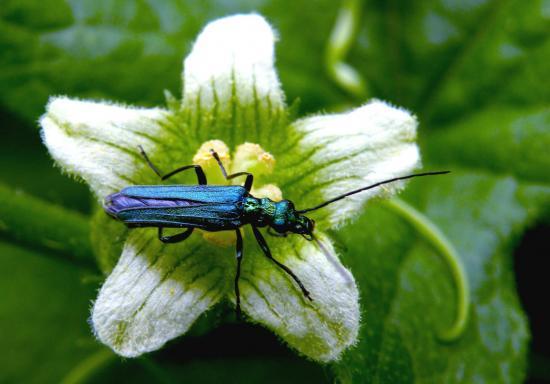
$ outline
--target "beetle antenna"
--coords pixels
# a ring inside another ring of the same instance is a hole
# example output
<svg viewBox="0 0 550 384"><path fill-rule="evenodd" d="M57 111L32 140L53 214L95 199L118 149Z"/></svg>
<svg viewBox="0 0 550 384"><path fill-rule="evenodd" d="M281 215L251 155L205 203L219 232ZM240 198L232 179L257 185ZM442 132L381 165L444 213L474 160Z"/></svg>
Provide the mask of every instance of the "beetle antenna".
<svg viewBox="0 0 550 384"><path fill-rule="evenodd" d="M324 207L335 202L343 199L347 197L370 189L389 183L401 180L409 179L411 178L425 176L437 175L450 173L450 171L436 171L432 172L429 172L413 174L408 175L389 179L361 188L351 191L333 198L318 205L313 207L301 210L297 210L296 212L301 214L319 209Z"/></svg>
<svg viewBox="0 0 550 384"><path fill-rule="evenodd" d="M327 260L338 272L344 279L347 285L353 284L353 278L348 270L344 268L333 253L329 251L325 245L315 236L311 232L311 237L315 242Z"/></svg>

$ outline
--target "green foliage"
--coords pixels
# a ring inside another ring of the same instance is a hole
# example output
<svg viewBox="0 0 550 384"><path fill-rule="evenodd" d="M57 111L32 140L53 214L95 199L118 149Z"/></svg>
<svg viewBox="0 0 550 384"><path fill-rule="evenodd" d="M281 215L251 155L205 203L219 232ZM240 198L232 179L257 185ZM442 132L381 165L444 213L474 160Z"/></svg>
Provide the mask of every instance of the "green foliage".
<svg viewBox="0 0 550 384"><path fill-rule="evenodd" d="M15 240L31 245L43 247L67 256L79 263L93 265L91 247L89 239L89 224L82 215L42 201L27 195L19 191L15 191L0 184L0 219L0 232L4 232Z"/></svg>
<svg viewBox="0 0 550 384"><path fill-rule="evenodd" d="M309 108L314 109L328 100L334 102L339 93L334 85L317 81L324 72L322 57L323 48L337 9L337 4L319 2L312 13L310 2L303 0L291 2L299 17L291 17L284 0L270 3L257 1L227 2L223 1L201 2L166 1L162 2L135 2L120 0L101 0L92 2L52 0L43 3L49 6L40 6L38 1L13 1L4 3L0 12L0 47L4 53L0 63L2 70L0 77L5 91L0 96L3 105L29 121L34 121L43 111L49 95L60 94L90 98L101 98L145 105L157 105L163 103L162 89L170 89L174 95L179 93L182 60L200 29L211 19L234 13L257 11L268 17L280 32L281 40L277 53L282 82L290 101L299 96ZM310 29L301 28L306 24L317 26Z"/></svg>
<svg viewBox="0 0 550 384"><path fill-rule="evenodd" d="M0 308L0 320L3 331L1 337L3 356L0 365L2 382L17 382L34 383L59 382L61 378L86 356L100 347L90 338L90 332L87 322L89 301L94 297L94 287L81 281L84 271L68 262L57 260L48 253L31 251L5 242L0 242L0 288L3 293Z"/></svg>
<svg viewBox="0 0 550 384"><path fill-rule="evenodd" d="M452 344L443 344L436 339L436 331L452 321L455 309L455 295L447 267L425 241L399 218L378 207L369 208L365 215L347 231L342 231L342 242L348 245L345 255L363 255L363 257L348 257L349 263L362 285L366 322L359 346L337 365L338 372L352 382L359 382L374 377L374 382L472 382L476 376L486 381L517 382L522 380L525 369L525 355L528 336L525 319L520 309L515 292L509 251L528 224L538 203L523 198L531 187L519 184L510 177L502 177L486 173L476 174L466 171L456 170L453 176L427 185L416 184L407 194L449 237L462 257L472 290L472 314L467 330L461 339ZM366 370L356 370L360 362L366 366ZM469 360L474 356L484 356L483 360ZM353 231L354 226L359 226L363 232ZM360 238L369 238L366 247ZM458 195L462 204L455 204Z"/></svg>
<svg viewBox="0 0 550 384"><path fill-rule="evenodd" d="M163 88L179 94L181 61L204 22L219 16L255 10L265 15L281 33L277 54L282 83L290 99L302 98L301 114L363 102L345 94L329 78L324 67L324 49L339 8L337 2L279 1L134 2L126 1L11 1L4 2L0 10L0 103L11 131L20 131L0 144L0 179L6 185L22 187L45 200L17 194L10 188L1 186L0 229L0 282L4 294L0 309L1 344L4 348L0 371L1 382L54 382L86 372L86 363L94 369L80 377L83 381L91 377L113 382L119 377L161 382L198 379L220 381L211 371L218 369L248 382L306 381L311 378L349 382L521 382L525 377L528 329L516 295L511 256L517 241L528 227L550 219L549 149L550 145L549 74L548 6L543 2L497 1L475 2L448 1L402 2L369 1L362 5L361 25L346 61L364 76L372 95L413 109L421 123L420 136L426 169L451 169L452 175L412 182L402 197L432 220L455 246L464 263L471 288L472 317L465 333L457 342L445 344L436 340L436 332L453 322L456 297L449 270L429 244L401 217L377 201L370 204L362 216L337 234L344 262L351 267L361 289L364 323L358 345L330 368L330 373L295 356L267 352L256 357L186 359L176 362L159 353L149 360L119 363L95 343L86 322L89 304L99 281L83 283L99 271L85 269L90 245L83 235L89 228L79 215L49 204L52 200L86 212L90 200L85 190L54 174L36 138L35 122L51 94L111 99L144 105L163 104ZM255 331L251 326L238 330L244 339Z"/></svg>

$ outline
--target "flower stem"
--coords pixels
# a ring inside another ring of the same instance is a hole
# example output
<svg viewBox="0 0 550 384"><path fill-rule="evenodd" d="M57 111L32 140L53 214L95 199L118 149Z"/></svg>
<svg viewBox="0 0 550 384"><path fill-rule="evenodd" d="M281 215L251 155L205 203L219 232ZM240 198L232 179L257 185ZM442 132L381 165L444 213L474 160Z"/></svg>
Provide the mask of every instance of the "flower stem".
<svg viewBox="0 0 550 384"><path fill-rule="evenodd" d="M94 266L92 251L89 236L89 229L88 220L82 215L28 195L0 184L0 234L31 246L36 246L68 256L73 260L89 266Z"/></svg>
<svg viewBox="0 0 550 384"><path fill-rule="evenodd" d="M328 41L326 51L325 60L329 76L341 87L346 91L358 99L362 99L366 98L368 92L366 83L357 70L344 62L350 48L354 40L360 21L361 8L360 1L356 0L344 0L339 12L335 24Z"/></svg>
<svg viewBox="0 0 550 384"><path fill-rule="evenodd" d="M98 351L90 355L84 359L71 370L69 372L61 381L62 384L76 384L88 382L94 374L111 363L115 359L116 355L111 351L105 348L103 348Z"/></svg>
<svg viewBox="0 0 550 384"><path fill-rule="evenodd" d="M448 265L453 277L454 282L457 290L457 309L455 321L451 327L439 333L438 336L442 341L449 342L453 341L460 337L466 327L469 315L470 298L468 281L466 275L464 267L457 252L451 243L433 222L420 212L402 200L396 198L386 201L386 205L399 215L407 220L418 232L424 236L443 258Z"/></svg>

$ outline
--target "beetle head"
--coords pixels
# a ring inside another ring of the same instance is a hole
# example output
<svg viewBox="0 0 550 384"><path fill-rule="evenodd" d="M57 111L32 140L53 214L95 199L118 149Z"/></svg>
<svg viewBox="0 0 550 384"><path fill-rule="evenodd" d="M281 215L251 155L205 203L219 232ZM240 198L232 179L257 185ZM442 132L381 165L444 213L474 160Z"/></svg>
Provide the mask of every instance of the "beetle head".
<svg viewBox="0 0 550 384"><path fill-rule="evenodd" d="M301 235L308 240L313 240L312 234L315 226L315 222L311 219L303 215L297 214L295 219L293 223L290 227L290 232L296 233Z"/></svg>

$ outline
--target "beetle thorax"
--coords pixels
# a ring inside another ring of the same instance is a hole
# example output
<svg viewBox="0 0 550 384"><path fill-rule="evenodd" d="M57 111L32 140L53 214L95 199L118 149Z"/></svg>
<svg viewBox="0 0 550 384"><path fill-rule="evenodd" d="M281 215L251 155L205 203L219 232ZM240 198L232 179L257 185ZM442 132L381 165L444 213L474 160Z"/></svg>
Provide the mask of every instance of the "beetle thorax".
<svg viewBox="0 0 550 384"><path fill-rule="evenodd" d="M293 203L288 200L284 200L276 202L268 198L256 198L248 195L243 202L243 210L245 215L250 223L258 227L269 226L278 232L283 233L288 231L290 226L295 221L296 215L295 209Z"/></svg>

